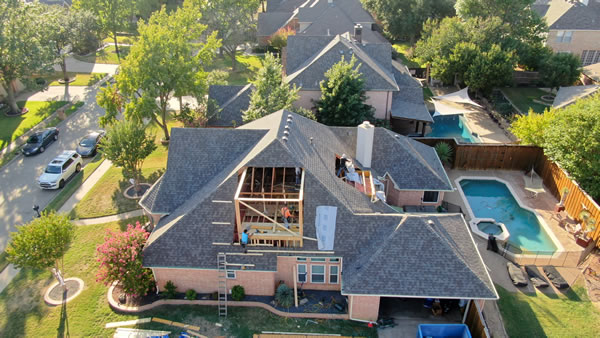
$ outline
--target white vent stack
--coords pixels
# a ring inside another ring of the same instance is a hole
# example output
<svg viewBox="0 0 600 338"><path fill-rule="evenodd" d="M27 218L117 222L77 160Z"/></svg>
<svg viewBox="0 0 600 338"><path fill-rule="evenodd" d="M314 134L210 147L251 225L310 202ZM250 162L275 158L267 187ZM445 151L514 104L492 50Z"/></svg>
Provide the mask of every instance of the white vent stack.
<svg viewBox="0 0 600 338"><path fill-rule="evenodd" d="M356 159L361 163L363 167L370 168L371 165L373 146L374 135L375 127L367 121L365 121L360 125L359 124L357 132L356 155Z"/></svg>

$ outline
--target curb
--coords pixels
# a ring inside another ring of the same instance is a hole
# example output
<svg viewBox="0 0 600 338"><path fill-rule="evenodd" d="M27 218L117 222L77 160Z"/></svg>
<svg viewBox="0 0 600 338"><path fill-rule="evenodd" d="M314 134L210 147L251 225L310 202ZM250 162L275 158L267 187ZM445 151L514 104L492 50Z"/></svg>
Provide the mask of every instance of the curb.
<svg viewBox="0 0 600 338"><path fill-rule="evenodd" d="M115 281L108 290L107 297L109 304L113 310L128 313L137 313L149 310L164 305L193 305L218 306L218 301L214 300L183 300L179 299L159 300L149 304L137 307L122 305L113 299L112 294L114 289L118 282L119 281ZM250 301L231 301L227 300L227 306L248 307L258 307L269 311L274 314L282 317L293 318L331 319L349 320L349 314L343 314L309 313L298 313L284 312L276 309L265 303Z"/></svg>

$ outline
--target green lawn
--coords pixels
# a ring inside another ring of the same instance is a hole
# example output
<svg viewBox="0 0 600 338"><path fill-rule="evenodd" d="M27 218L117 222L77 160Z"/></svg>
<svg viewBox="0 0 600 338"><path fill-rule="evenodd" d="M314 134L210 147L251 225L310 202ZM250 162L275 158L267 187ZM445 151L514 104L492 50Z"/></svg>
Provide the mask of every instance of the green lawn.
<svg viewBox="0 0 600 338"><path fill-rule="evenodd" d="M123 191L131 185L123 176L122 169L113 166L106 172L98 182L84 197L76 206L70 214L73 219L93 218L117 214L134 210L139 209L138 200L134 200L128 199L123 196ZM144 178L143 182L153 183L163 174L166 167L168 147L160 144L160 140L163 136L162 131L158 128L151 128L156 135L157 149L145 160L142 171ZM179 125L174 123L170 127Z"/></svg>
<svg viewBox="0 0 600 338"><path fill-rule="evenodd" d="M398 56L403 64L410 68L420 68L421 66L419 62L416 59L408 57L410 49L412 48L409 44L405 43L396 43L392 45L393 49L396 51Z"/></svg>
<svg viewBox="0 0 600 338"><path fill-rule="evenodd" d="M228 85L244 85L253 80L254 74L257 70L261 68L261 61L263 57L252 55L243 55L240 51L236 57L237 63L237 69L234 73L231 67L232 65L231 58L225 55L224 58L217 57L213 60L213 64L206 70L221 70L229 73L227 79Z"/></svg>
<svg viewBox="0 0 600 338"><path fill-rule="evenodd" d="M135 41L136 37L134 36L117 36L117 42L121 44L133 44ZM108 37L103 40L104 43L114 44L114 40L110 37Z"/></svg>
<svg viewBox="0 0 600 338"><path fill-rule="evenodd" d="M74 55L73 57L81 61L90 63L109 64L120 64L116 54L114 45L112 45L97 51L94 55L84 56ZM125 58L129 52L130 47L126 46L119 46L120 56L121 54L121 59Z"/></svg>
<svg viewBox="0 0 600 338"><path fill-rule="evenodd" d="M107 73L82 73L68 72L69 77L76 77L75 81L68 84L71 86L92 86L103 78ZM64 84L59 83L58 80L63 78L62 72L54 72L53 74L42 77L48 82L49 82L49 86L64 86Z"/></svg>
<svg viewBox="0 0 600 338"><path fill-rule="evenodd" d="M252 334L264 331L334 333L350 336L377 337L376 329L368 329L365 323L335 320L313 320L286 318L278 317L260 308L243 308L229 307L227 318L219 317L216 307L200 306L165 306L138 314L120 314L111 310L106 299L107 286L96 282L98 263L95 258L95 248L102 243L106 228L115 231L126 228L127 223L134 223L135 219L99 225L79 226L75 230L73 243L64 258L64 277L80 277L85 283L84 292L63 307L49 307L42 301L45 289L54 282L50 272L45 270L22 269L14 279L0 295L0 337L61 337L69 335L73 337L112 337L116 329L104 329L105 323L151 317L156 317L200 326L203 334L214 336L252 337ZM142 329L158 329L179 333L182 329L157 323L149 323L136 327ZM222 323L222 328L215 326L216 321Z"/></svg>
<svg viewBox="0 0 600 338"><path fill-rule="evenodd" d="M424 100L427 101L432 97L434 96L434 95L431 90L431 89L427 87L423 87L423 92Z"/></svg>
<svg viewBox="0 0 600 338"><path fill-rule="evenodd" d="M535 88L503 88L502 91L509 100L524 114L528 113L530 108L537 113L542 113L546 109L550 107L533 101L534 99L540 101L541 101L541 96L549 94L548 93L539 89Z"/></svg>
<svg viewBox="0 0 600 338"><path fill-rule="evenodd" d="M34 101L20 101L16 103L21 107L25 107L29 109L29 112L20 116L7 116L3 113L0 113L0 150L2 149L56 111L60 107L64 106L67 102L63 101L52 101L48 102Z"/></svg>
<svg viewBox="0 0 600 338"><path fill-rule="evenodd" d="M600 329L600 311L591 303L581 282L577 283L563 295L549 295L539 292L535 294L511 293L496 284L500 298L498 303L508 335L512 337L597 337Z"/></svg>

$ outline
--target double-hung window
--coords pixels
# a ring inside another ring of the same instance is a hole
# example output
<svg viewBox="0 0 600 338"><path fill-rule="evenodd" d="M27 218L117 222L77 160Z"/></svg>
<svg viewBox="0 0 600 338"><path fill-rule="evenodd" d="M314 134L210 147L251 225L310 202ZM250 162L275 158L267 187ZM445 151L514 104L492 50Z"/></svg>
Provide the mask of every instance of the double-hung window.
<svg viewBox="0 0 600 338"><path fill-rule="evenodd" d="M572 35L573 31L567 31L559 30L558 32L557 30L556 41L556 42L563 43L570 43L572 38Z"/></svg>
<svg viewBox="0 0 600 338"><path fill-rule="evenodd" d="M306 278L307 272L307 265L305 264L298 264L297 267L297 282L302 283L303 283L307 282Z"/></svg>
<svg viewBox="0 0 600 338"><path fill-rule="evenodd" d="M425 191L423 195L423 197L422 201L425 203L437 203L439 198L439 192L435 191Z"/></svg>
<svg viewBox="0 0 600 338"><path fill-rule="evenodd" d="M311 283L325 283L325 265L311 265Z"/></svg>
<svg viewBox="0 0 600 338"><path fill-rule="evenodd" d="M332 284L338 284L339 276L339 266L335 265L330 265L329 268L329 283Z"/></svg>
<svg viewBox="0 0 600 338"><path fill-rule="evenodd" d="M226 278L229 279L236 279L236 271L230 270L228 270L227 273Z"/></svg>

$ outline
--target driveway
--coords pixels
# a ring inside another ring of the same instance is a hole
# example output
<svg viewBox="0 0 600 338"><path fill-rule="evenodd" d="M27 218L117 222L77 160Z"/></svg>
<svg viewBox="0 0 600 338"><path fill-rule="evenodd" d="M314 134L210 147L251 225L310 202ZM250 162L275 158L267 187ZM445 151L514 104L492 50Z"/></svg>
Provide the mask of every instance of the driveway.
<svg viewBox="0 0 600 338"><path fill-rule="evenodd" d="M94 64L80 61L71 57L67 57L66 61L67 67L68 72L93 73L107 73L113 75L117 69L119 65L115 64ZM60 65L54 65L54 70L61 71Z"/></svg>

